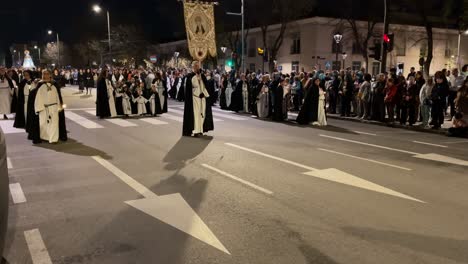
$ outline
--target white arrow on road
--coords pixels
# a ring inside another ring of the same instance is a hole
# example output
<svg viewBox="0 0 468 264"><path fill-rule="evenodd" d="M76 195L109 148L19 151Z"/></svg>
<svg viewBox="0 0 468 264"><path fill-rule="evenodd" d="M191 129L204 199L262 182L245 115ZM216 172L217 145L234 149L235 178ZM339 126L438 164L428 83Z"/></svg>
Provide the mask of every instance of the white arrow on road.
<svg viewBox="0 0 468 264"><path fill-rule="evenodd" d="M140 194L146 198L137 200L127 201L125 203L159 220L216 248L230 255L230 253L197 214L184 199L179 193L161 196L157 195L122 171L106 160L99 156L93 156L92 158Z"/></svg>
<svg viewBox="0 0 468 264"><path fill-rule="evenodd" d="M456 165L464 166L468 166L468 161L455 158L434 153L424 154L393 148L379 145L362 142L343 138L325 135L320 134L319 136L331 139L357 144L373 147L383 149L394 151L411 155L416 158L429 160L446 163Z"/></svg>
<svg viewBox="0 0 468 264"><path fill-rule="evenodd" d="M302 174L330 181L347 185L359 188L376 192L393 196L414 201L418 202L425 203L425 202L407 195L397 192L385 187L376 184L371 182L334 168L327 169L321 170L314 168L292 161L251 149L230 143L225 143L226 145L249 152L255 154L279 161L298 167L311 170Z"/></svg>

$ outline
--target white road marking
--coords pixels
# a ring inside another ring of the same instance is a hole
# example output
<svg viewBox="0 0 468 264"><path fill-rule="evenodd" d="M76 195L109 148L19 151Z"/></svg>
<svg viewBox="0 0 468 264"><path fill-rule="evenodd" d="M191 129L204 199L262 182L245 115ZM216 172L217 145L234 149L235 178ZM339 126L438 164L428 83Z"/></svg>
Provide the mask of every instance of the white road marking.
<svg viewBox="0 0 468 264"><path fill-rule="evenodd" d="M448 146L441 145L430 143L418 141L411 141L414 143L426 145L438 147L444 148L448 148Z"/></svg>
<svg viewBox="0 0 468 264"><path fill-rule="evenodd" d="M310 170L309 172L302 173L305 175L311 176L343 184L348 185L359 188L373 191L390 195L423 203L425 202L387 188L373 183L334 168L327 169L321 170L313 168L294 162L277 157L257 151L229 143L224 143L227 145L243 150L259 155L280 161L296 166Z"/></svg>
<svg viewBox="0 0 468 264"><path fill-rule="evenodd" d="M81 126L90 129L97 129L102 128L104 127L97 123L79 115L73 112L69 111L68 110L65 114L66 118L67 118Z"/></svg>
<svg viewBox="0 0 468 264"><path fill-rule="evenodd" d="M13 169L13 166L10 158L8 156L7 159L7 165L8 169Z"/></svg>
<svg viewBox="0 0 468 264"><path fill-rule="evenodd" d="M440 162L447 163L464 166L468 166L468 161L463 160L446 156L438 154L432 153L427 154L423 154L392 148L378 145L361 142L342 138L329 136L320 134L319 136L332 139L363 145L384 149L390 150L403 153L409 154L416 158L431 160Z"/></svg>
<svg viewBox="0 0 468 264"><path fill-rule="evenodd" d="M25 133L25 131L24 129L20 129L13 127L14 121L15 120L0 120L0 126L3 131L4 134L10 134Z"/></svg>
<svg viewBox="0 0 468 264"><path fill-rule="evenodd" d="M146 198L143 199L127 201L125 203L165 223L202 241L207 244L216 248L230 255L230 253L212 232L204 222L183 198L179 193L161 196L157 195L106 160L98 156L92 156L93 159L111 172L117 177L136 191Z"/></svg>
<svg viewBox="0 0 468 264"><path fill-rule="evenodd" d="M431 153L429 154L420 154L413 156L416 158L430 160L447 163L464 166L468 166L468 161L458 159L442 155Z"/></svg>
<svg viewBox="0 0 468 264"><path fill-rule="evenodd" d="M365 132L357 131L352 131L359 134L361 134L373 136L377 136L377 134Z"/></svg>
<svg viewBox="0 0 468 264"><path fill-rule="evenodd" d="M179 110L171 109L171 112L174 113L184 115L184 111ZM213 122L221 122L224 120L218 119L213 117ZM165 114L161 115L164 116L164 115Z"/></svg>
<svg viewBox="0 0 468 264"><path fill-rule="evenodd" d="M138 125L123 119L117 118L115 119L104 119L107 121L116 125L117 125L121 127L137 127Z"/></svg>
<svg viewBox="0 0 468 264"><path fill-rule="evenodd" d="M336 154L353 158L361 160L367 161L378 164L387 166L404 170L409 171L413 170L408 168L407 168L382 162L370 159L360 157L343 153L335 151L319 148L317 149L319 150Z"/></svg>
<svg viewBox="0 0 468 264"><path fill-rule="evenodd" d="M239 121L248 120L245 118L234 115L230 115L221 113L213 113L213 115L228 119L235 120L235 121Z"/></svg>
<svg viewBox="0 0 468 264"><path fill-rule="evenodd" d="M206 168L216 172L224 176L239 182L252 188L256 190L260 191L269 195L271 195L274 193L273 192L269 190L252 183L237 177L226 172L220 170L211 166L206 164L202 164L202 166Z"/></svg>
<svg viewBox="0 0 468 264"><path fill-rule="evenodd" d="M262 152L247 148L237 145L230 143L225 143L226 145L239 149L256 154L262 156L272 159L280 161L297 167L303 168L307 170L311 171L318 170L316 169L293 161L287 160L282 158L267 154Z"/></svg>
<svg viewBox="0 0 468 264"><path fill-rule="evenodd" d="M426 203L425 202L407 195L400 193L390 189L352 175L333 168L328 169L309 172L304 173L304 174L326 180L343 184L353 186L359 188L381 193L397 197L414 201L422 203Z"/></svg>
<svg viewBox="0 0 468 264"><path fill-rule="evenodd" d="M369 146L377 148L385 149L408 154L412 155L416 155L419 154L414 152L403 150L397 149L389 147L382 146L358 141L352 140L336 137L320 134L319 136L323 137L337 140L342 141L358 144L363 145Z"/></svg>
<svg viewBox="0 0 468 264"><path fill-rule="evenodd" d="M27 201L20 184L19 183L15 183L13 184L9 184L9 187L12 198L14 204L24 203Z"/></svg>
<svg viewBox="0 0 468 264"><path fill-rule="evenodd" d="M141 194L142 196L146 198L150 198L157 197L155 194L143 185L138 182L116 167L112 164L106 160L99 156L93 156L92 158L97 162L103 166L105 168L111 172L121 180L128 185L137 192Z"/></svg>
<svg viewBox="0 0 468 264"><path fill-rule="evenodd" d="M24 231L24 234L27 244L32 260L33 264L52 264L51 258L45 245L39 230L37 229L32 229L34 230Z"/></svg>
<svg viewBox="0 0 468 264"><path fill-rule="evenodd" d="M142 121L150 124L157 125L166 125L169 123L153 118L142 118L144 119L139 119Z"/></svg>
<svg viewBox="0 0 468 264"><path fill-rule="evenodd" d="M296 117L299 115L296 113L289 113L288 111L288 115L290 115Z"/></svg>
<svg viewBox="0 0 468 264"><path fill-rule="evenodd" d="M183 118L179 116L172 115L167 113L163 113L165 114L161 115L162 118L164 118L172 120L179 122L183 122Z"/></svg>

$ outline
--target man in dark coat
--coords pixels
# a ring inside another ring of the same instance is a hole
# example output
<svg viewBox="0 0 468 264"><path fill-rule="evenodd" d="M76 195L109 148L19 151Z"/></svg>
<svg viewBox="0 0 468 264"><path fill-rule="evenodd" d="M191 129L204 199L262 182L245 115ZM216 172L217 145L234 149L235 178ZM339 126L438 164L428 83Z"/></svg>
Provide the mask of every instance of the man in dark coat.
<svg viewBox="0 0 468 264"><path fill-rule="evenodd" d="M192 68L193 72L187 75L187 80L185 88L185 96L186 94L184 111L183 132L183 136L199 136L209 131L214 130L214 125L211 105L205 99L210 96L206 90L207 84L207 78L201 73L200 64L197 60L192 63Z"/></svg>
<svg viewBox="0 0 468 264"><path fill-rule="evenodd" d="M32 75L32 71L27 70L23 74L24 79L21 81L18 87L18 98L17 102L15 119L13 127L18 128L25 128L26 123L25 112L25 104L27 104L25 95L25 88L26 86L31 87L32 84L33 86L33 80L31 79ZM27 88L26 88L27 91L29 89ZM29 95L28 93L27 96Z"/></svg>
<svg viewBox="0 0 468 264"><path fill-rule="evenodd" d="M106 81L107 75L107 69L102 69L101 73L97 82L97 88L96 109L96 116L100 117L101 119L103 118L110 117L111 115L109 103L109 96L108 94Z"/></svg>

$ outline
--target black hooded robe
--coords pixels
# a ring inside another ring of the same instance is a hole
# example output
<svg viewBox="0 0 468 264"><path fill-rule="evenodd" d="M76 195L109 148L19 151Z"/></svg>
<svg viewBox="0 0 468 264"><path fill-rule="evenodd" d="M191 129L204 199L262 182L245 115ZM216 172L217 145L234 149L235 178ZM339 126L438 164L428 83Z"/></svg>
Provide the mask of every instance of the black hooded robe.
<svg viewBox="0 0 468 264"><path fill-rule="evenodd" d="M40 134L39 115L36 114L35 107L35 101L38 89L46 82L40 81L37 85L35 89L31 90L29 95L28 102L28 108L27 121L26 126L27 124L28 139L33 141L33 144L38 144L42 142L42 139L40 138ZM65 110L63 110L58 113L59 115L59 141L67 141L68 138L67 133L65 119ZM55 82L51 82L57 90L60 102L63 106L63 101L61 93L61 89L57 87Z"/></svg>
<svg viewBox="0 0 468 264"><path fill-rule="evenodd" d="M31 84L31 82L27 83L29 82L26 80L24 80L19 84L18 89L18 97L16 107L16 111L15 120L13 126L16 128L25 128L26 124L24 108L25 101L24 94L24 88L27 84Z"/></svg>
<svg viewBox="0 0 468 264"><path fill-rule="evenodd" d="M235 89L232 93L231 98L231 104L229 108L233 111L238 112L243 110L243 97L242 93L243 85L243 81L239 81L236 85Z"/></svg>
<svg viewBox="0 0 468 264"><path fill-rule="evenodd" d="M109 98L107 90L106 79L104 78L100 78L97 83L97 88L96 109L96 116L103 118L109 117L111 116L109 103Z"/></svg>
<svg viewBox="0 0 468 264"><path fill-rule="evenodd" d="M14 92L13 93L12 97L10 113L16 113L17 106L18 102L17 94ZM12 79L7 78L8 84L9 82L10 89L14 91L14 89L15 89L14 84L12 80ZM18 82L16 81L15 82L18 86Z"/></svg>
<svg viewBox="0 0 468 264"><path fill-rule="evenodd" d="M195 76L194 72L187 75L187 81L185 87L185 96L186 94L184 108L183 133L183 136L191 136L194 128L194 123L193 100L193 89L191 80ZM203 126L203 130L206 134L206 132L214 130L214 125L212 111L208 98L206 98L206 105L205 118ZM207 81L206 77L202 74L202 80L206 89L207 85Z"/></svg>
<svg viewBox="0 0 468 264"><path fill-rule="evenodd" d="M181 82L181 86L177 94L177 99L179 102L183 102L185 99L185 84L186 86L187 77L185 77L187 76L183 77Z"/></svg>
<svg viewBox="0 0 468 264"><path fill-rule="evenodd" d="M319 94L319 90L320 88L314 84L307 90L304 101L304 103L301 108L297 118L296 120L298 124L305 125L309 124L318 120L318 112Z"/></svg>
<svg viewBox="0 0 468 264"><path fill-rule="evenodd" d="M284 121L283 101L284 98L283 91L284 93L282 85L279 84L277 87L271 87L275 89L272 91L274 94L274 98L275 102L274 103L273 116L273 120L276 121Z"/></svg>

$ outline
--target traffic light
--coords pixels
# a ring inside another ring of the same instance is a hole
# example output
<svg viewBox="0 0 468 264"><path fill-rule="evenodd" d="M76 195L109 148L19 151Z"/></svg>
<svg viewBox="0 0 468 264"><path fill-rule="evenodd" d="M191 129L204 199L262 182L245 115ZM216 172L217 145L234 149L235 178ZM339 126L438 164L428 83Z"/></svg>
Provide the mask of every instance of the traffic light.
<svg viewBox="0 0 468 264"><path fill-rule="evenodd" d="M391 52L393 50L394 44L394 35L393 33L391 34L384 34L383 39L384 47L384 51L389 52Z"/></svg>
<svg viewBox="0 0 468 264"><path fill-rule="evenodd" d="M228 64L226 65L232 68L234 65L234 63L232 59L228 60L227 60L226 64Z"/></svg>
<svg viewBox="0 0 468 264"><path fill-rule="evenodd" d="M263 56L265 55L265 50L261 48L257 48L258 55Z"/></svg>
<svg viewBox="0 0 468 264"><path fill-rule="evenodd" d="M368 49L372 52L369 55L370 58L374 58L375 60L380 61L381 51L381 45L380 43L376 43L373 45L375 46Z"/></svg>

